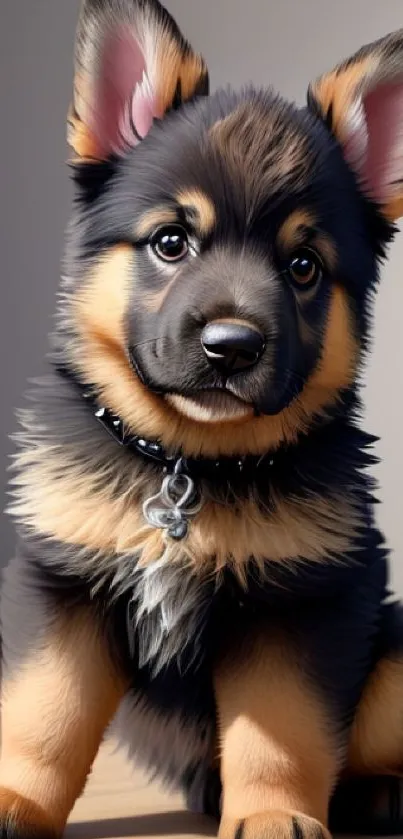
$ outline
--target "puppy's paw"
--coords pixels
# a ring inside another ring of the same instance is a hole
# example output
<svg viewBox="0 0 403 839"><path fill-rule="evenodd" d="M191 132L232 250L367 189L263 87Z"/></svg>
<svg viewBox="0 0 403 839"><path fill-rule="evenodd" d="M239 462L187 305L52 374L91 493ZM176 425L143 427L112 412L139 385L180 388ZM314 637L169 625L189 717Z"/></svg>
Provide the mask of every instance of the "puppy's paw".
<svg viewBox="0 0 403 839"><path fill-rule="evenodd" d="M296 812L272 810L261 814L257 814L235 822L223 819L219 832L219 839L331 839L328 830L320 822L301 813Z"/></svg>
<svg viewBox="0 0 403 839"><path fill-rule="evenodd" d="M59 835L40 806L9 789L0 786L0 839L59 839Z"/></svg>

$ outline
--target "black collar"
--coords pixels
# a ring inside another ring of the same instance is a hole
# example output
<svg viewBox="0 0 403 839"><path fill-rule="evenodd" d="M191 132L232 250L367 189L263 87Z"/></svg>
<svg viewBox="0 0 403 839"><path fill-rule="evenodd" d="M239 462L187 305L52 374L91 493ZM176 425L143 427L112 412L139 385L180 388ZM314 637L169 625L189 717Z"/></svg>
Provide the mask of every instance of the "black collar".
<svg viewBox="0 0 403 839"><path fill-rule="evenodd" d="M96 419L119 445L139 455L149 462L160 465L166 473L182 472L198 479L203 478L210 480L218 479L230 481L235 479L252 482L263 465L267 471L273 464L274 458L272 451L261 455L245 455L215 458L203 457L184 457L181 453L171 454L165 450L161 443L127 431L122 419L100 404L97 398L95 389L83 385L70 369L63 367L57 367L58 373L73 383L81 393L81 397L85 400Z"/></svg>

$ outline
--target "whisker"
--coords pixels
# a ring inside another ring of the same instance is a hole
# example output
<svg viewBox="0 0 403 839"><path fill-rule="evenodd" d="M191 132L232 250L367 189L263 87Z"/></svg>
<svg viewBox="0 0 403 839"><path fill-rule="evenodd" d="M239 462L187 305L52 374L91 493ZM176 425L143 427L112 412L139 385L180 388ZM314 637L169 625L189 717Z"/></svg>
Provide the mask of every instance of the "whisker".
<svg viewBox="0 0 403 839"><path fill-rule="evenodd" d="M134 350L138 348L152 343L156 343L161 340L162 336L158 336L160 337L154 337L134 344L130 344L130 348Z"/></svg>
<svg viewBox="0 0 403 839"><path fill-rule="evenodd" d="M274 378L271 378L270 384L275 386L278 385L282 386L284 383L280 376L281 374L292 377L293 381L287 384L287 393L298 395L298 389L296 385L296 381L303 385L306 385L306 378L291 368L281 367L276 369ZM199 387L214 385L211 381L211 369L205 369L192 376L190 380L186 382L186 388L201 388ZM132 350L154 342L161 340L161 337L146 340L142 342L132 345ZM165 360L169 362L171 358L175 360L175 349L170 352L168 348L164 353Z"/></svg>

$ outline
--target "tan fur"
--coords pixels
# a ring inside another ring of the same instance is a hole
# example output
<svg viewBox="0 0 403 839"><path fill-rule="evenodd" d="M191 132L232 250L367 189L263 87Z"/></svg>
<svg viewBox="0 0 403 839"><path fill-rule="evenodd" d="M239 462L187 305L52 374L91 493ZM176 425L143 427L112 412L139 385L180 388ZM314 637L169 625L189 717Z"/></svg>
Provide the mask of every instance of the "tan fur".
<svg viewBox="0 0 403 839"><path fill-rule="evenodd" d="M403 770L403 658L389 659L385 658L378 665L368 682L358 709L351 735L347 766L349 774L359 775L372 774L402 774Z"/></svg>
<svg viewBox="0 0 403 839"><path fill-rule="evenodd" d="M91 161L95 162L99 155L98 144L95 136L91 130L80 120L72 105L68 113L67 126L67 142L75 151L77 158L71 161L76 163L82 160Z"/></svg>
<svg viewBox="0 0 403 839"><path fill-rule="evenodd" d="M196 232L201 236L207 236L213 231L216 221L216 211L213 203L210 198L198 189L188 189L180 192L177 196L177 202L183 209L188 211L195 216L195 222Z"/></svg>
<svg viewBox="0 0 403 839"><path fill-rule="evenodd" d="M161 226L177 222L177 214L174 207L162 206L158 207L154 207L150 210L146 211L137 221L134 230L135 239L145 239Z"/></svg>
<svg viewBox="0 0 403 839"><path fill-rule="evenodd" d="M398 219L403 218L403 195L395 198L391 199L388 203L384 208L384 212L389 221L394 222Z"/></svg>
<svg viewBox="0 0 403 839"><path fill-rule="evenodd" d="M71 349L72 359L86 381L97 386L104 401L136 431L162 440L174 449L181 442L184 452L225 453L262 452L286 439L294 439L300 429L306 427L314 413L323 410L337 398L338 389L350 382L354 374L356 350L345 292L334 286L323 355L320 364L298 399L277 417L254 418L231 426L231 435L225 423L207 429L181 416L163 400L150 394L137 379L127 358L124 319L129 280L132 276L135 255L130 245L111 249L84 283L75 303L74 319L78 336ZM165 547L160 533L145 525L141 510L142 502L156 491L159 485L143 480L128 482L126 489L116 487L115 463L110 463L110 476L89 473L75 457L74 450L30 446L20 456L15 514L37 531L97 553L92 563L108 563L112 555L140 551L144 563L159 559ZM241 576L251 555L259 565L263 558L274 561L294 560L320 561L345 552L356 533L358 523L353 498L336 496L325 499L315 495L304 500L271 498L273 509L262 513L252 498L232 506L207 501L192 526L190 536L184 545L171 545L171 560L189 563L200 572L217 571L230 561ZM340 517L345 525L339 528ZM212 555L216 564L211 567Z"/></svg>
<svg viewBox="0 0 403 839"><path fill-rule="evenodd" d="M341 140L345 138L346 124L346 118L352 105L366 78L373 76L379 65L379 57L371 54L363 56L354 62L348 62L344 65L321 77L316 83L311 86L311 92L321 109L323 115L325 118L331 106L332 109L332 129Z"/></svg>
<svg viewBox="0 0 403 839"><path fill-rule="evenodd" d="M157 94L160 112L162 116L170 107L174 98L177 85L179 80L183 101L189 99L206 71L203 59L198 55L189 50L188 54L183 54L177 43L173 41L168 33L163 33L159 40L159 54L156 74L158 81L158 87Z"/></svg>
<svg viewBox="0 0 403 839"><path fill-rule="evenodd" d="M282 252L289 253L303 242L307 228L314 228L317 220L314 214L308 209L299 208L291 213L282 224L277 235L277 245Z"/></svg>
<svg viewBox="0 0 403 839"><path fill-rule="evenodd" d="M207 72L204 60L201 56L190 51L183 60L180 68L179 75L181 86L183 100L185 101L191 98L197 86L203 78L205 78Z"/></svg>
<svg viewBox="0 0 403 839"><path fill-rule="evenodd" d="M403 29L361 48L353 57L342 63L329 73L325 74L310 86L309 93L321 113L341 143L345 141L349 131L349 118L356 104L364 96L377 88L381 91L383 84L397 81L401 83L403 75ZM403 215L403 196L401 186L401 179L397 180L389 185L389 194L382 208L385 215L391 222L395 221Z"/></svg>
<svg viewBox="0 0 403 839"><path fill-rule="evenodd" d="M72 317L78 333L86 336L86 343L93 348L94 360L98 362L108 359L109 364L125 366L126 370L131 371L127 354L124 324L128 303L133 262L135 258L134 249L129 245L118 245L100 259L96 272L92 274L75 296ZM82 350L80 341L72 347L72 359L80 369L82 365L80 358Z"/></svg>
<svg viewBox="0 0 403 839"><path fill-rule="evenodd" d="M184 190L178 194L176 198L177 204L185 210L192 214L196 233L201 236L207 236L212 230L216 221L216 215L215 208L211 200L200 190ZM134 232L136 238L140 239L148 236L159 227L166 224L174 223L178 221L177 213L174 207L162 206L153 208L144 213L136 224Z"/></svg>
<svg viewBox="0 0 403 839"><path fill-rule="evenodd" d="M37 449L21 455L17 494L14 513L38 532L50 535L59 540L104 554L103 563L109 564L111 554L141 552L144 563L159 559L165 548L161 533L145 525L141 509L142 502L157 491L159 484L150 485L149 481L142 478L117 492L112 463L110 476L87 473L66 451ZM334 554L343 554L349 547L360 525L352 497L336 495L327 499L313 494L305 499L268 497L275 509L264 513L252 499L231 506L207 501L193 523L188 539L182 545L172 544L171 560L189 563L200 572L210 571L213 555L215 571L230 563L242 574L251 556L260 564L265 559L275 562L299 560L318 562L331 559ZM100 570L101 558L94 557L95 570ZM338 525L343 520L343 529Z"/></svg>
<svg viewBox="0 0 403 839"><path fill-rule="evenodd" d="M280 249L285 255L290 255L292 251L305 244L307 228L315 228L316 221L315 216L308 210L300 209L293 212L283 223L279 231L277 238L277 242ZM318 230L313 237L310 237L309 246L316 250L323 260L328 268L334 269L337 263L337 252L334 244L329 237Z"/></svg>
<svg viewBox="0 0 403 839"><path fill-rule="evenodd" d="M265 836L277 835L278 826L277 819L284 820L299 812L326 824L329 797L335 781L338 765L337 743L326 710L298 663L297 654L284 639L274 637L266 629L258 638L243 640L236 656L231 655L215 669L215 687L221 748L221 771L223 786L223 821L220 837L229 836L228 829L236 822L261 814L267 825Z"/></svg>
<svg viewBox="0 0 403 839"><path fill-rule="evenodd" d="M313 413L319 409L327 404L332 404L337 397L337 393L339 389L348 387L353 381L355 376L359 349L357 340L354 334L354 325L345 290L340 285L333 285L332 297L324 342L324 348L319 365L305 387L300 398L306 414Z"/></svg>
<svg viewBox="0 0 403 839"><path fill-rule="evenodd" d="M92 126L94 112L103 106L97 99L99 94L98 73L104 59L103 51L109 36L118 36L124 31L137 41L145 57L147 75L153 91L156 117L161 119L172 104L179 83L183 101L190 98L206 75L206 68L202 57L195 54L185 42L179 38L176 30L162 24L159 15L149 9L145 11L136 5L124 0L118 15L115 7L106 5L102 13L92 11L90 5L84 0L77 28L75 62L74 97L68 120L68 140L79 159L101 159L106 155L100 140L95 134ZM149 49L152 43L158 45L157 50ZM124 93L129 99L133 91L129 90Z"/></svg>
<svg viewBox="0 0 403 839"><path fill-rule="evenodd" d="M300 432L308 429L313 416L322 413L338 399L339 390L351 384L355 375L358 353L358 347L345 291L337 284L333 288L322 357L317 368L307 382L298 398L279 414L274 416L231 420L231 434L228 422L211 423L207 426L182 416L165 400L149 392L136 377L129 362L125 343L124 318L128 294L128 284L132 282L134 253L130 246L120 246L112 249L91 273L76 301L73 316L79 337L71 349L71 358L86 382L96 386L106 404L125 420L128 427L151 438L160 439L168 449L174 450L180 445L184 454L213 456L228 454L260 453L277 447L284 441L293 442Z"/></svg>
<svg viewBox="0 0 403 839"><path fill-rule="evenodd" d="M55 839L59 836L59 832L49 819L46 813L32 801L19 795L15 791L4 788L0 788L0 823L4 829L6 823L11 832L9 835L14 835L14 831L18 831L18 835L30 838L28 839Z"/></svg>
<svg viewBox="0 0 403 839"><path fill-rule="evenodd" d="M318 820L307 817L302 813L292 811L272 810L264 813L259 813L242 820L226 820L221 824L219 832L219 839L295 839L295 821L304 839L330 839L330 834Z"/></svg>
<svg viewBox="0 0 403 839"><path fill-rule="evenodd" d="M164 548L160 533L145 526L141 510L142 502L158 489L147 482L131 483L117 494L113 462L110 476L87 473L74 458L74 451L31 447L19 457L18 499L13 511L38 532L49 534L60 540L104 553L106 563L110 554L141 551L145 563L159 558ZM263 557L276 561L296 558L317 561L345 551L353 538L358 524L352 499L336 496L327 500L315 495L302 501L295 499L272 499L275 511L264 514L251 499L233 507L207 502L193 524L190 537L184 547L172 546L172 559L189 562L203 572L209 567L211 555L216 557L216 569L231 561L240 569L252 554L258 563ZM77 345L74 361L90 383L95 382L104 392L108 404L117 405L109 398L126 390L125 399L116 410L129 422L129 414L121 408L134 406L136 413L135 429L145 433L151 428L150 404L154 402L165 421L161 427L168 430L167 417L175 411L145 390L132 371L126 357L123 324L124 302L127 289L126 279L133 257L131 247L119 247L111 252L81 291L77 304L77 320L83 335L84 351ZM350 354L347 305L343 293L335 289L333 306L328 329L330 345L314 378L324 401L339 384L339 367L348 369ZM177 416L174 429L178 440L186 440L185 430L193 424ZM317 404L315 392L302 394L312 411ZM261 442L264 452L264 440L252 436L251 445ZM225 433L226 444L235 431L234 425L231 434ZM341 515L345 524L342 530L338 526ZM252 427L260 420L251 420L247 425ZM248 441L248 434L243 430L242 439Z"/></svg>
<svg viewBox="0 0 403 839"><path fill-rule="evenodd" d="M125 690L109 659L104 639L100 637L89 610L85 614L74 611L53 625L45 641L24 663L11 680L2 685L2 749L0 765L0 785L4 783L23 798L36 804L38 815L42 810L57 831L61 831L76 798L81 793L105 729L115 712ZM23 802L19 799L15 805L23 821L25 811ZM6 801L6 793L0 794L0 811L2 795Z"/></svg>

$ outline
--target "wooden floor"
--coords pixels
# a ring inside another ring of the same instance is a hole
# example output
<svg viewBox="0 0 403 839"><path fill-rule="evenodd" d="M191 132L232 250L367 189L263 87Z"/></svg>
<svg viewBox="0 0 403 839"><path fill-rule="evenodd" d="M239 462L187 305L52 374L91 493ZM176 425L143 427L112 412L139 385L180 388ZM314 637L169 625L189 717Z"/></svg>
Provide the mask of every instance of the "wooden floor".
<svg viewBox="0 0 403 839"><path fill-rule="evenodd" d="M106 744L101 751L95 765L84 796L77 802L66 831L66 838L71 839L134 839L160 837L167 837L171 839L189 837L212 837L216 835L215 825L200 817L190 815L184 812L181 798L165 795L157 785L148 783L141 773L133 771L120 754L116 754L111 744Z"/></svg>
<svg viewBox="0 0 403 839"><path fill-rule="evenodd" d="M216 825L201 817L193 816L185 812L180 797L166 796L156 784L150 784L141 773L133 770L111 744L106 744L102 749L97 760L85 794L77 803L66 830L66 839L151 839L158 837L169 839L180 839L216 836ZM354 837L343 837L343 839L354 839Z"/></svg>

